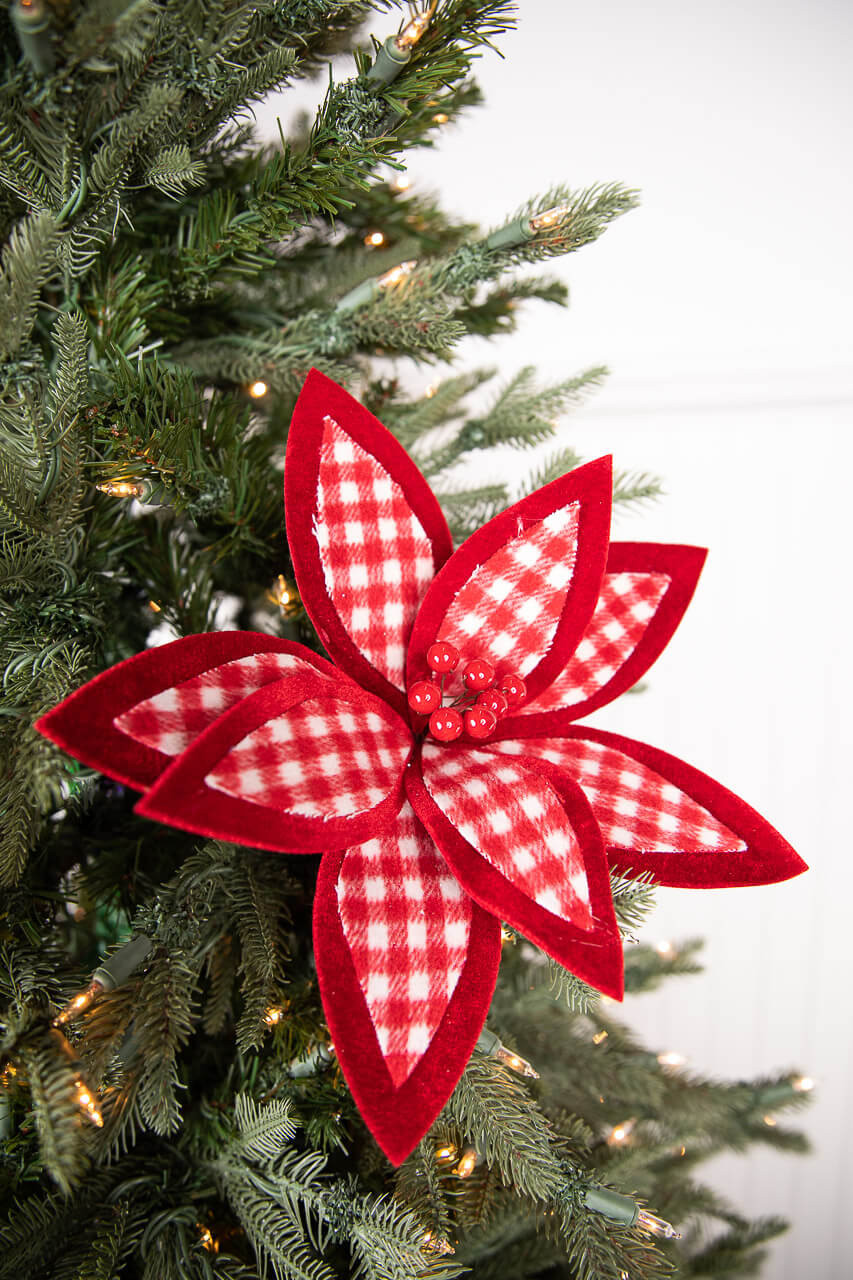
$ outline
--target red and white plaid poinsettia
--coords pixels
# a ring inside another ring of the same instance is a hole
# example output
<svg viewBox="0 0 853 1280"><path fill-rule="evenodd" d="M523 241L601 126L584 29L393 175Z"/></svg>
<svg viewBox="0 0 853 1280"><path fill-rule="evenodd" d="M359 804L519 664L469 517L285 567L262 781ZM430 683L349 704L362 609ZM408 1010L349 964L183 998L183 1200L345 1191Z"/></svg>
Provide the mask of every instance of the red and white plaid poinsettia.
<svg viewBox="0 0 853 1280"><path fill-rule="evenodd" d="M575 722L636 682L667 644L691 597L705 554L697 548L609 542L611 475L609 458L589 463L515 504L454 550L439 504L412 460L382 425L334 382L312 371L298 400L289 436L285 474L287 533L301 598L332 661L269 635L233 632L188 637L138 655L93 680L38 722L42 732L90 765L144 792L138 813L194 832L288 853L323 853L315 904L315 952L322 997L338 1058L363 1115L389 1158L399 1163L424 1133L453 1089L484 1023L499 965L501 919L588 982L616 998L622 994L622 952L610 891L609 868L679 886L745 885L783 880L805 869L797 854L757 813L710 778L656 749Z"/></svg>

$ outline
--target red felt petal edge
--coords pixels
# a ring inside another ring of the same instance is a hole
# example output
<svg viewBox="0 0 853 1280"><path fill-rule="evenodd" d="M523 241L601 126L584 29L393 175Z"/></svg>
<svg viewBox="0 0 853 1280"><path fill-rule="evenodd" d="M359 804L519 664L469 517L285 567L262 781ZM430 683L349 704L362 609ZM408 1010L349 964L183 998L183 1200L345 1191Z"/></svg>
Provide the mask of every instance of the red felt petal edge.
<svg viewBox="0 0 853 1280"><path fill-rule="evenodd" d="M698 853L647 852L608 847L608 858L612 869L630 877L649 872L657 883L673 887L700 888L742 887L780 882L803 873L808 867L791 846L765 819L743 800L707 775L678 758L651 746L610 732L577 726L568 728L559 736L593 741L615 749L649 767L705 808L746 843L746 849L741 851ZM516 737L539 737L536 732L528 732L526 725L516 733Z"/></svg>
<svg viewBox="0 0 853 1280"><path fill-rule="evenodd" d="M605 684L583 701L560 708L523 715L525 725L531 726L535 736L550 736L556 723L565 724L567 720L576 720L610 702L637 682L659 657L677 628L692 598L707 555L706 549L683 545L630 542L621 543L611 542L605 573L659 573L670 577L670 582L639 642L623 664ZM516 737L517 716L502 722L500 737Z"/></svg>
<svg viewBox="0 0 853 1280"><path fill-rule="evenodd" d="M511 506L469 537L452 556L428 589L414 623L408 654L408 682L421 677L426 669L426 651L437 635L443 619L454 598L479 567L524 529L545 519L552 512L572 502L579 502L578 534L574 574L568 588L561 617L547 652L525 678L529 698L535 697L549 685L566 664L593 615L607 559L612 489L612 466L610 457L602 457L568 473Z"/></svg>
<svg viewBox="0 0 853 1280"><path fill-rule="evenodd" d="M520 756L500 757L520 763L549 782L565 808L582 853L590 892L590 907L596 927L585 931L548 911L519 890L460 834L430 795L423 780L420 757L411 761L405 777L406 794L418 817L429 832L461 885L480 906L515 928L585 982L618 1001L623 997L623 950L614 911L607 861L600 831L588 801L578 784L547 762L537 760L534 765Z"/></svg>
<svg viewBox="0 0 853 1280"><path fill-rule="evenodd" d="M324 1009L337 1056L360 1111L382 1150L392 1163L399 1166L427 1131L455 1086L471 1054L486 1017L495 985L500 961L500 923L473 903L468 955L448 1006L425 1055L402 1085L395 1087L383 1057L340 919L335 885L346 850L328 854L321 861L314 906L314 943L317 972Z"/></svg>
<svg viewBox="0 0 853 1280"><path fill-rule="evenodd" d="M386 679L362 654L347 631L328 592L314 526L321 446L325 416L330 416L359 446L372 455L402 490L431 543L436 573L452 553L452 541L448 526L434 494L414 462L382 423L339 385L313 368L305 380L294 410L288 438L285 467L285 511L288 542L302 602L329 654L358 682L386 700L403 715L407 716L405 694ZM334 536L342 536L342 531L332 531Z"/></svg>
<svg viewBox="0 0 853 1280"><path fill-rule="evenodd" d="M271 652L294 654L315 666L319 672L340 678L335 668L303 646L259 633L229 631L188 636L140 653L99 674L34 723L37 730L79 760L126 785L143 791L152 785L174 758L133 738L116 727L113 721L138 703L211 669L246 656Z"/></svg>
<svg viewBox="0 0 853 1280"><path fill-rule="evenodd" d="M300 675L288 677L262 687L219 716L165 771L134 808L140 815L202 835L280 852L313 853L356 845L374 836L397 815L403 798L402 775L398 784L380 804L353 816L326 818L294 814L229 795L206 784L205 778L234 745L262 724L312 696L330 694L328 681ZM396 716L384 703L350 682L337 682L333 695L389 719Z"/></svg>

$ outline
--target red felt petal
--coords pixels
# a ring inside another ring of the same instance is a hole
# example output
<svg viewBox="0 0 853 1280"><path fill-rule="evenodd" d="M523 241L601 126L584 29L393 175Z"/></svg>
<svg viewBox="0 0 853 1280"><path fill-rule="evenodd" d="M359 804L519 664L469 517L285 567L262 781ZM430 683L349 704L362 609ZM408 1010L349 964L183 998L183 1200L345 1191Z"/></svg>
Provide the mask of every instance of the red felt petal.
<svg viewBox="0 0 853 1280"><path fill-rule="evenodd" d="M294 676L258 690L219 717L166 771L135 808L140 814L204 835L281 851L316 852L348 846L368 838L394 818L402 801L401 775L413 743L407 726L381 701L347 680L335 684L323 678Z"/></svg>
<svg viewBox="0 0 853 1280"><path fill-rule="evenodd" d="M302 601L330 655L354 678L405 714L404 686L405 652L415 615L430 582L453 549L449 531L436 499L413 461L383 425L336 383L312 369L297 401L289 434L285 472L285 504L288 539Z"/></svg>
<svg viewBox="0 0 853 1280"><path fill-rule="evenodd" d="M679 887L726 887L770 883L788 879L808 868L780 834L746 803L711 778L671 755L623 736L583 727L567 727L562 736L490 743L493 750L513 755L534 756L568 773L583 788L604 838L612 868L626 874L651 873L658 883Z"/></svg>
<svg viewBox="0 0 853 1280"><path fill-rule="evenodd" d="M332 666L303 646L258 633L222 632L190 636L143 652L98 675L37 721L34 727L79 760L136 789L146 790L169 764L172 758L230 705L266 683L298 671L340 677Z"/></svg>
<svg viewBox="0 0 853 1280"><path fill-rule="evenodd" d="M468 657L483 656L502 670L523 674L529 697L536 697L562 670L593 614L606 562L611 502L611 460L605 457L577 469L515 504L467 539L446 564L429 589L417 617L410 642L408 671L410 682L425 673L427 648L436 640L449 641Z"/></svg>
<svg viewBox="0 0 853 1280"><path fill-rule="evenodd" d="M400 1164L434 1121L462 1072L485 1020L497 976L500 956L500 924L464 895L407 803L393 826L363 845L323 857L314 906L314 945L320 990L335 1050L360 1111L380 1146L393 1163Z"/></svg>
<svg viewBox="0 0 853 1280"><path fill-rule="evenodd" d="M603 581L595 612L566 667L543 693L525 703L518 714L538 717L536 731L548 735L550 722L546 713L560 708L574 720L604 705L634 684L650 667L668 643L692 597L706 554L702 548L644 543L611 543Z"/></svg>
<svg viewBox="0 0 853 1280"><path fill-rule="evenodd" d="M502 764L499 756L465 747L425 747L419 765L414 759L406 774L406 791L413 808L434 839L464 889L487 910L510 924L572 971L603 992L622 999L622 948L614 913L604 847L591 810L578 785L542 763L534 770L518 759Z"/></svg>

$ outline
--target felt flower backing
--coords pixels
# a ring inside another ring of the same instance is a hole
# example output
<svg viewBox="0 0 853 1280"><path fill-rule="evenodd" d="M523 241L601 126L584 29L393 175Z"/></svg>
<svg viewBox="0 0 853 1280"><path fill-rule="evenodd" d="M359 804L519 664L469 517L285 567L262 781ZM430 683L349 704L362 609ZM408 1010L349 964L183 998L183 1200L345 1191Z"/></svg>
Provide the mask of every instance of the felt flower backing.
<svg viewBox="0 0 853 1280"><path fill-rule="evenodd" d="M744 885L782 880L806 869L792 848L749 806L700 772L654 748L574 723L633 684L663 650L690 600L705 554L697 548L609 542L610 459L599 459L544 487L493 519L455 551L437 501L413 461L383 426L341 388L316 371L309 375L295 410L287 447L285 497L288 539L301 598L331 660L272 636L233 632L188 637L138 655L95 678L38 722L38 729L85 762L143 792L137 812L201 834L291 853L323 853L313 914L315 953L322 998L338 1058L366 1122L392 1161L402 1161L433 1121L461 1074L486 1017L500 961L500 920L506 921L583 979L616 998L622 995L622 950L610 892L609 869L683 886Z"/></svg>

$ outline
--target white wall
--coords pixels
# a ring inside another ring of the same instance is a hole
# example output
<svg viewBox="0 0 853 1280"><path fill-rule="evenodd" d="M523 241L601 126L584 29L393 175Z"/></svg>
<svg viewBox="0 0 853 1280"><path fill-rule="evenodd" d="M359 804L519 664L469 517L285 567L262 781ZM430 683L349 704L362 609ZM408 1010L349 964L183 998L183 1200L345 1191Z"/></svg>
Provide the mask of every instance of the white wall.
<svg viewBox="0 0 853 1280"><path fill-rule="evenodd" d="M590 6L522 0L520 30L500 42L507 59L484 58L479 75L489 106L448 130L438 151L412 153L410 172L416 184L438 190L447 209L494 226L522 200L559 179L578 186L614 179L643 188L643 206L557 269L573 288L569 314L535 303L523 314L519 333L501 344L466 343L458 364L538 365L544 378L558 378L603 360L614 370L609 386L565 426L566 439L590 456L613 451L618 466L647 468L664 476L668 495L658 506L619 522L617 536L707 544L712 552L690 615L651 676L649 691L599 713L595 720L678 753L738 791L780 828L813 867L807 875L781 887L713 892L661 891L651 937L706 937L708 972L627 1004L626 1013L653 1046L686 1052L695 1068L734 1078L795 1065L819 1078L817 1104L805 1120L818 1150L808 1161L760 1153L719 1162L717 1183L749 1213L783 1213L795 1222L764 1273L773 1280L841 1280L853 1270L853 1214L849 1213L851 1089L848 905L853 897L847 815L850 786L850 575L840 556L849 524L853 372L850 360L851 252L851 8L828 0L660 1L652 6L609 0Z"/></svg>

